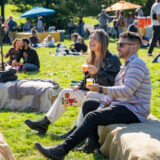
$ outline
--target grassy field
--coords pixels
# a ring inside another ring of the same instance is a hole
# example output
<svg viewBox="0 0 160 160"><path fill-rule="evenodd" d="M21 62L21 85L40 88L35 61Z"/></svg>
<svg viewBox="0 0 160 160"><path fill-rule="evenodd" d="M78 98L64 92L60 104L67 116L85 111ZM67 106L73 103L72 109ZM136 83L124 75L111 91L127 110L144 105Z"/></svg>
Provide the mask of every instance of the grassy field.
<svg viewBox="0 0 160 160"><path fill-rule="evenodd" d="M39 154L34 148L34 142L38 141L45 145L54 145L61 141L57 138L62 134L68 131L73 126L80 108L73 107L69 107L66 112L54 125L50 125L47 135L43 136L39 136L35 131L32 131L24 125L23 121L27 118L34 120L39 119L45 115L44 113L38 113L18 112L14 112L6 110L1 110L0 113L1 120L0 121L0 126L1 130L5 137L5 138L11 147L12 151L15 156L17 160L44 160L44 157ZM85 62L86 56L70 57L57 57L49 54L50 49L54 54L55 50L56 49L42 48L37 50L38 54L40 58L41 66L40 72L26 73L19 73L18 75L19 79L26 78L42 78L42 79L46 78L55 80L59 83L61 87L65 87L69 86L71 80L78 80L82 78L82 73L81 68L83 63ZM151 63L153 57L147 57L147 49L140 49L138 54L147 64L150 70L152 83L152 93L151 108L152 114L160 118L160 108L159 104L160 100L160 64L155 64ZM70 152L65 159L72 160L89 160L93 159L98 160L102 160L106 158L96 155L74 152ZM112 53L117 53L116 48L116 41L111 39L109 48ZM11 46L6 46L5 44L4 49L5 54ZM154 57L158 53L159 49L157 48L153 51ZM65 43L68 47L71 42L70 40L65 40L64 45Z"/></svg>

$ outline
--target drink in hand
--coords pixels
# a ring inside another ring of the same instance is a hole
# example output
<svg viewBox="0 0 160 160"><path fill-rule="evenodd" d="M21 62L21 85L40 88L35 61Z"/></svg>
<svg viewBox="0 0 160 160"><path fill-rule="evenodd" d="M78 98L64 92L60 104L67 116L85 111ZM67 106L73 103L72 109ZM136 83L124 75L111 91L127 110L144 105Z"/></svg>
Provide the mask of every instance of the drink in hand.
<svg viewBox="0 0 160 160"><path fill-rule="evenodd" d="M83 64L82 69L84 72L87 72L88 68L88 64Z"/></svg>
<svg viewBox="0 0 160 160"><path fill-rule="evenodd" d="M94 84L94 79L92 78L87 78L86 80L86 84L87 86L91 84Z"/></svg>

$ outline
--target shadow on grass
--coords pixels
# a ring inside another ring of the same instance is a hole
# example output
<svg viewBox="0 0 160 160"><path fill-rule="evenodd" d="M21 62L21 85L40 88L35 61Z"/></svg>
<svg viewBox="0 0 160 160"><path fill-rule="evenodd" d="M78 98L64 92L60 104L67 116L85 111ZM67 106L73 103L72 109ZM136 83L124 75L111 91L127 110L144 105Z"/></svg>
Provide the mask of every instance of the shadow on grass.
<svg viewBox="0 0 160 160"><path fill-rule="evenodd" d="M94 153L93 155L94 159L95 160L110 160L104 156L105 155L99 154Z"/></svg>
<svg viewBox="0 0 160 160"><path fill-rule="evenodd" d="M44 112L33 112L26 110L20 110L22 111L14 110L15 111L8 109L0 109L0 113L5 113L9 112L18 113L33 113L39 115L46 113Z"/></svg>
<svg viewBox="0 0 160 160"><path fill-rule="evenodd" d="M28 71L24 73L25 72L18 72L21 73L28 75L36 75L40 72L42 71L40 70L36 70L38 71L32 71L28 72Z"/></svg>

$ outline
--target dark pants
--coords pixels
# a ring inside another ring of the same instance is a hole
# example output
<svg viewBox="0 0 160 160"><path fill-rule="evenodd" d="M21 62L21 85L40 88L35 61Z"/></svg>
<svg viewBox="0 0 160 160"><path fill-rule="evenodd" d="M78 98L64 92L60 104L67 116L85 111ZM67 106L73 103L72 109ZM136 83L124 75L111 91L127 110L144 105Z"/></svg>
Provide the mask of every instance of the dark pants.
<svg viewBox="0 0 160 160"><path fill-rule="evenodd" d="M160 38L160 26L153 26L153 35L152 39L148 52L148 54L152 55L152 52L156 44L156 43Z"/></svg>
<svg viewBox="0 0 160 160"><path fill-rule="evenodd" d="M64 142L64 147L66 151L67 152L68 152L72 149L78 144L87 138L87 137L92 136L98 137L97 132L97 127L100 125L105 125L123 123L127 124L132 123L138 123L140 122L136 116L129 110L125 107L120 105L114 106L110 106L100 110L95 110L99 107L100 103L95 101L88 101L84 103L82 107L82 111L84 115L84 119L82 125L77 128L73 133L73 134L68 137Z"/></svg>

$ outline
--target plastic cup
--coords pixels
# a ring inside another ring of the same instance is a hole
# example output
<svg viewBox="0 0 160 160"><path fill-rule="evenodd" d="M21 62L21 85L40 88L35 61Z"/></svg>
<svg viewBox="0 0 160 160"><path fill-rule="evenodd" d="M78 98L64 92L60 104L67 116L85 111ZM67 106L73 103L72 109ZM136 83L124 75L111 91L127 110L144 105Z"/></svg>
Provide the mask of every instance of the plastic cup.
<svg viewBox="0 0 160 160"><path fill-rule="evenodd" d="M82 69L84 72L87 72L88 68L88 64L83 64Z"/></svg>

